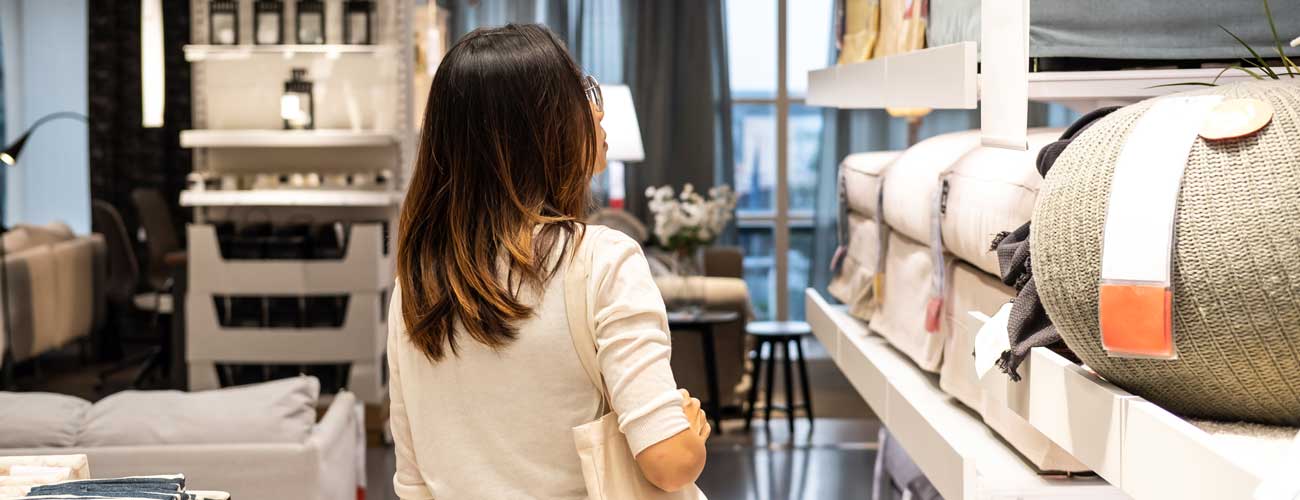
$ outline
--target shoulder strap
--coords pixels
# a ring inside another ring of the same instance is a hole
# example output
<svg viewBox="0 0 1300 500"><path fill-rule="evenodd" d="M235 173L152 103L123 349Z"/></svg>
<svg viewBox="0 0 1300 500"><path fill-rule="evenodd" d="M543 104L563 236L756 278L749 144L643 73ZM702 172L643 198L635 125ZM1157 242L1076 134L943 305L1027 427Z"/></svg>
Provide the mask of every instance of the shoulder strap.
<svg viewBox="0 0 1300 500"><path fill-rule="evenodd" d="M597 226L586 226L583 230L583 236L580 245L574 246L571 240L569 263L564 276L564 296L570 336L576 353L584 370L595 387L600 391L606 408L612 408L610 397L599 368L595 338L588 306L587 288L591 272L591 266L594 253L594 245L589 244L601 228ZM572 241L577 241L576 234Z"/></svg>

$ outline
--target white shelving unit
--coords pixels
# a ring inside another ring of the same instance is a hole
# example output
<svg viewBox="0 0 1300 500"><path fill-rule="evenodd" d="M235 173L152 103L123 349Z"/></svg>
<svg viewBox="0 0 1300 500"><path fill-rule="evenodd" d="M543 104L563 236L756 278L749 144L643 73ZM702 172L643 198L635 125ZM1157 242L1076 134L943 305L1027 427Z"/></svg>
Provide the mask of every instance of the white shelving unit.
<svg viewBox="0 0 1300 500"><path fill-rule="evenodd" d="M334 58L345 56L388 54L394 50L390 47L371 45L323 44L317 45L202 45L190 44L183 47L186 61L193 62L212 60L240 60L255 57L276 56L284 58L305 57L321 57Z"/></svg>
<svg viewBox="0 0 1300 500"><path fill-rule="evenodd" d="M1020 368L1021 382L1004 384L1005 393L984 395L999 399L1039 431L1097 473L1105 482L1055 481L1039 477L998 440L979 418L940 390L933 377L918 368L881 338L870 333L866 323L847 314L842 306L830 305L814 289L806 292L807 315L814 332L841 370L946 498L1108 498L1208 500L1251 498L1258 485L1276 474L1298 429L1267 428L1189 421L1114 386L1047 349L1037 348ZM1028 488L1016 494L994 488L1013 484Z"/></svg>
<svg viewBox="0 0 1300 500"><path fill-rule="evenodd" d="M194 150L194 171L213 177L295 173L390 177L385 190L343 189L192 190L181 193L181 205L194 209L196 223L189 226L189 285L186 298L186 353L192 390L217 387L216 364L348 364L347 387L368 404L383 405L387 394L383 380L387 300L392 287L394 266L388 232L394 226L414 147L414 118L411 104L413 60L411 0L376 0L371 29L374 45L252 45L252 1L240 0L240 45L209 46L208 0L190 0L192 42L183 49L191 68L194 129L181 132L180 145ZM346 254L340 259L225 259L214 225L208 221L319 225L343 222L349 227ZM307 298L348 300L342 326L321 328L271 327L267 313L251 327L222 326L217 304L229 295L251 300L298 298L298 308L306 308ZM281 130L280 102L287 78L300 69L312 84L313 130ZM342 41L342 0L326 0L325 41ZM294 3L288 3L282 26L285 34L292 33Z"/></svg>
<svg viewBox="0 0 1300 500"><path fill-rule="evenodd" d="M1201 429L1212 425L1183 419L1137 396L1132 395L1106 382L1085 368L1074 364L1047 349L1034 349L1020 370L1025 376L1021 382L1006 384L1008 406L1037 429L1109 481L1137 499L1177 498L1182 499L1203 499L1248 498L1282 460L1297 430L1275 428L1261 436L1257 428L1238 424L1216 425L1214 435Z"/></svg>
<svg viewBox="0 0 1300 500"><path fill-rule="evenodd" d="M1128 497L1105 481L1097 478L1069 478L1040 475L973 413L940 389L934 376L923 371L881 337L870 334L865 323L851 316L840 306L831 306L814 290L806 292L807 318L813 330L847 378L943 496L950 500L977 499L1121 499Z"/></svg>
<svg viewBox="0 0 1300 500"><path fill-rule="evenodd" d="M1210 82L1222 73L1218 80L1221 84L1252 80L1250 75L1234 69L1223 73L1221 68L1060 72L1028 73L1030 0L988 0L981 3L981 42L962 42L845 65L839 65L809 72L807 101L810 105L848 109L899 107L921 107L939 109L980 109L984 145L1024 150L1027 146L1027 113L1029 100L1063 103L1083 112L1104 105L1129 103L1147 98L1194 89L1186 86L1159 87L1171 83Z"/></svg>
<svg viewBox="0 0 1300 500"><path fill-rule="evenodd" d="M401 203L404 194L398 192L388 191L286 189L282 190L201 191L182 191L180 199L181 206L194 208L205 207L393 207Z"/></svg>
<svg viewBox="0 0 1300 500"><path fill-rule="evenodd" d="M253 129L251 130L185 130L180 133L180 145L185 148L328 148L397 146L401 139L396 133L379 131L323 130L295 130Z"/></svg>

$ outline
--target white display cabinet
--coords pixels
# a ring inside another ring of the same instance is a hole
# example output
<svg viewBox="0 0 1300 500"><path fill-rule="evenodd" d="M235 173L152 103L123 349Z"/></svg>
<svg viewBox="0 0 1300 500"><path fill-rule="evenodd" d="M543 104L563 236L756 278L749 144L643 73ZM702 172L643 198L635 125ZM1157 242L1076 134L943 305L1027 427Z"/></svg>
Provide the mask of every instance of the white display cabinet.
<svg viewBox="0 0 1300 500"><path fill-rule="evenodd" d="M192 187L181 194L181 205L193 209L195 223L188 228L189 250L185 348L192 391L217 387L217 364L350 364L347 387L369 404L383 404L387 395L383 380L387 299L393 284L392 242L388 240L409 174L415 139L412 90L413 55L410 0L374 0L372 45L343 44L344 0L325 0L325 44L315 45L254 45L253 0L239 0L239 44L214 46L209 39L209 0L190 0L192 33L184 55L191 66L193 129L181 132L180 145L193 150L193 171L213 181L204 187ZM346 224L350 232L343 257L335 260L227 259L221 253L215 224L252 222ZM224 326L218 317L218 301L226 297L348 297L342 326L317 328ZM313 129L285 131L280 106L286 82L295 68L306 69L306 80L312 81ZM348 179L317 187L248 181L261 177L277 179L313 174L312 179ZM286 43L294 40L296 1L285 0L281 27Z"/></svg>

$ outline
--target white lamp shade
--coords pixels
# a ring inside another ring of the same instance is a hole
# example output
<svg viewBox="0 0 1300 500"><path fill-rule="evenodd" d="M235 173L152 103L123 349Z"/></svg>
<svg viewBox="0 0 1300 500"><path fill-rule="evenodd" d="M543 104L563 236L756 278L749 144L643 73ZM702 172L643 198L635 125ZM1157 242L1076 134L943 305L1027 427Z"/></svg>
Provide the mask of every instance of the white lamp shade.
<svg viewBox="0 0 1300 500"><path fill-rule="evenodd" d="M607 156L608 161L643 161L645 156L638 122L630 89L625 85L600 85L604 103L604 117L601 124L606 131L608 147Z"/></svg>

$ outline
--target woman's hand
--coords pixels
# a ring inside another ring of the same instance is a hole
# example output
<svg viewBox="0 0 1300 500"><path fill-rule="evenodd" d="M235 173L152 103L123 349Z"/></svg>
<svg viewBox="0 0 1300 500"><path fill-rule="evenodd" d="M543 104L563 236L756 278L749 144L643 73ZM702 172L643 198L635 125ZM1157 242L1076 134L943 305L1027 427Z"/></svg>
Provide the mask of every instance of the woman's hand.
<svg viewBox="0 0 1300 500"><path fill-rule="evenodd" d="M699 399L690 396L690 393L685 389L678 389L683 399L683 410L689 423L691 431L703 439L707 439L711 434L711 426L708 421L707 415L703 410Z"/></svg>

